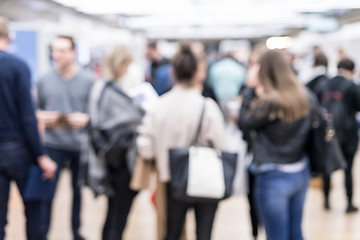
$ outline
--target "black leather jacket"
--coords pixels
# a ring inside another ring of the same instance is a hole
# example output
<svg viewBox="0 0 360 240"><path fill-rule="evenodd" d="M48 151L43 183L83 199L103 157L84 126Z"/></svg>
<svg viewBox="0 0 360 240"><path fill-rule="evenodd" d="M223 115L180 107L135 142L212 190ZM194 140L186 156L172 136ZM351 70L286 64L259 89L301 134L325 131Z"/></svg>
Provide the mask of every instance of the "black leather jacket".
<svg viewBox="0 0 360 240"><path fill-rule="evenodd" d="M245 132L250 131L250 138L254 159L254 163L276 163L283 164L296 162L302 159L306 153L306 145L311 127L311 114L293 123L285 123L277 119L273 120L269 119L269 113L271 109L271 103L265 105L260 109L256 109L250 116L248 112L251 101L256 97L255 92L253 88L247 88L242 92L243 102L239 115L238 124L239 128Z"/></svg>

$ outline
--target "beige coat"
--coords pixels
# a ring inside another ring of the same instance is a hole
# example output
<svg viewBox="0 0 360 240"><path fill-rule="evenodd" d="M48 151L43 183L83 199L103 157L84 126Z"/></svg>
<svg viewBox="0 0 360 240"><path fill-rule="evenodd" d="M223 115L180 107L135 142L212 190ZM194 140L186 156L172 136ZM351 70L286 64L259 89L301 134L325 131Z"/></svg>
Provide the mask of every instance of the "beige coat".
<svg viewBox="0 0 360 240"><path fill-rule="evenodd" d="M202 129L200 136L200 144L207 145L211 141L215 148L224 150L226 144L225 139L224 121L223 116L217 104L211 99L202 97L200 93L197 89L184 87L177 85L170 91L161 97L152 111L147 113L144 119L141 133L137 140L137 144L140 155L146 159L156 159L156 167L159 173L160 182L169 182L171 178L169 168L168 152L170 148L187 147L192 143L198 126L202 108L205 100L206 104Z"/></svg>

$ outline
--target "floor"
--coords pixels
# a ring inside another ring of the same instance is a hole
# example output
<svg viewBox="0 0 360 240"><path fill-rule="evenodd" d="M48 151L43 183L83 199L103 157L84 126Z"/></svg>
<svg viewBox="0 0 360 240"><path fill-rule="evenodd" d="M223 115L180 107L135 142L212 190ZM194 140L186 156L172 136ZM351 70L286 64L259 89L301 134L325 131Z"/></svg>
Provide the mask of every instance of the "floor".
<svg viewBox="0 0 360 240"><path fill-rule="evenodd" d="M331 211L325 211L322 207L322 193L319 187L314 184L310 187L306 200L303 226L305 239L310 240L360 240L360 213L350 214L345 214L346 203L345 200L345 193L343 185L343 172L339 171L334 174L332 185L331 199ZM218 211L215 222L213 233L213 240L252 240L247 201L246 196L235 196L222 202ZM155 228L155 213L153 207L150 202L150 195L149 191L144 191L138 195L134 204L128 223L124 239L127 240L154 240L156 235ZM70 203L71 199L70 184L70 174L66 169L62 174L54 206L53 220L49 240L72 240L70 232ZM82 234L89 240L100 240L102 226L105 218L106 206L106 199L102 197L95 198L88 189L83 189ZM25 240L23 209L22 203L16 188L12 186L8 217L7 236L6 240ZM360 155L357 155L353 171L355 176L354 191L354 201L357 206L360 206L360 165L359 161ZM187 221L189 240L194 240L194 217L192 212L189 212ZM265 240L263 231L261 231L259 240Z"/></svg>

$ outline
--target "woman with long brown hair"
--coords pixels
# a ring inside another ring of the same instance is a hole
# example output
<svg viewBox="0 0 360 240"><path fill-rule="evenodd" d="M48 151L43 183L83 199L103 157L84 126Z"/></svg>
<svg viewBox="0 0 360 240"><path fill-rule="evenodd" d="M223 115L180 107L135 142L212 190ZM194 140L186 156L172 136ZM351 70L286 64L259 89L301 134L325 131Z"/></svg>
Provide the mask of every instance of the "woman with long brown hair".
<svg viewBox="0 0 360 240"><path fill-rule="evenodd" d="M251 66L248 72L247 87L242 94L242 105L239 116L238 125L242 130L250 132L254 158L250 167L255 176L255 200L260 219L264 225L268 240L303 240L301 227L303 208L310 177L309 168L305 147L311 126L310 110L310 102L306 90L298 81L291 68L281 53L275 50L269 50L261 54L257 62Z"/></svg>

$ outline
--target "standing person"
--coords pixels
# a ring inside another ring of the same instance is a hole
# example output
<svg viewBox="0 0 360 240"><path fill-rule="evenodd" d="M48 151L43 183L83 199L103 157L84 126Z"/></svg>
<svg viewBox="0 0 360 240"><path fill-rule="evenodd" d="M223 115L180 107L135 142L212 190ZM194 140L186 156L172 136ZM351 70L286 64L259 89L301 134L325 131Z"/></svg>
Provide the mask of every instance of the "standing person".
<svg viewBox="0 0 360 240"><path fill-rule="evenodd" d="M314 57L314 61L312 69L312 75L310 78L310 80L306 85L316 96L319 102L321 102L322 91L323 92L324 91L324 87L325 85L328 81L329 77L327 76L328 64L328 60L326 56L323 52L319 51Z"/></svg>
<svg viewBox="0 0 360 240"><path fill-rule="evenodd" d="M239 115L238 126L245 132L250 131L251 141L253 152L253 160L251 168L255 175L255 184L254 189L257 211L265 228L266 235L268 240L303 240L301 225L306 192L308 188L310 175L309 166L305 150L311 126L310 103L306 90L299 82L281 52L273 50L268 50L259 57L258 64L253 65L249 70L246 84L248 88L242 92L242 104Z"/></svg>
<svg viewBox="0 0 360 240"><path fill-rule="evenodd" d="M175 86L167 93L162 96L152 110L147 113L144 120L142 131L137 141L139 154L145 159L155 159L160 181L167 185L167 229L166 240L179 240L181 234L184 226L186 213L189 208L194 208L196 217L196 232L198 240L210 240L213 223L218 204L214 203L186 202L177 201L169 190L171 178L170 174L168 152L170 148L189 147L196 133L196 132L204 102L206 106L203 121L200 143L206 145L211 141L216 149L224 149L225 141L224 122L222 114L216 103L211 99L202 97L195 79L198 64L195 56L191 50L189 45L183 44L178 51L172 60L172 65L176 82Z"/></svg>
<svg viewBox="0 0 360 240"><path fill-rule="evenodd" d="M49 179L54 178L57 166L44 152L43 148L40 142L37 123L30 91L31 86L30 71L27 65L21 60L6 52L10 41L8 23L5 18L0 17L0 113L0 213L0 240L4 240L5 236L5 227L7 223L7 208L9 196L10 182L14 180L22 196L23 195L31 163L37 163L43 171L43 179ZM39 201L34 201L24 200L26 220L27 240L46 240L46 234L43 230L42 226L43 218L43 204Z"/></svg>
<svg viewBox="0 0 360 240"><path fill-rule="evenodd" d="M156 41L152 41L148 43L147 48L146 57L149 62L150 66L149 72L147 74L146 80L151 83L154 88L159 95L161 95L168 91L172 86L173 82L172 81L170 67L169 60L161 55L161 54L158 50Z"/></svg>
<svg viewBox="0 0 360 240"><path fill-rule="evenodd" d="M355 64L351 59L345 58L338 63L338 76L335 77L329 80L324 88L321 103L332 114L336 133L338 139L348 167L345 170L345 183L347 199L347 206L346 213L358 212L358 208L353 205L353 191L352 168L355 154L357 150L358 142L358 131L356 118L356 114L360 109L360 87L353 82L352 79L354 74ZM324 176L324 197L325 195L324 206L325 209L330 209L329 196L331 176Z"/></svg>
<svg viewBox="0 0 360 240"><path fill-rule="evenodd" d="M88 153L89 166L88 185L94 190L95 194L104 194L108 196L108 208L106 220L103 229L102 240L119 240L123 239L123 232L125 228L129 212L134 198L137 192L131 190L129 186L132 171L136 156L136 141L135 143L137 128L141 123L143 115L143 110L134 103L118 84L122 82L125 75L132 60L130 52L124 46L116 46L105 60L104 67L105 79L97 81L92 89L90 97L90 116L91 122L90 126L91 132L96 131L107 130L111 133L104 148L98 147L96 139L93 139L93 144L87 149ZM118 139L117 142L122 142L122 144L109 148L109 142L113 139ZM123 149L110 157L103 157L115 148ZM99 170L103 173L100 178ZM102 133L98 132L97 136Z"/></svg>
<svg viewBox="0 0 360 240"><path fill-rule="evenodd" d="M217 98L221 104L221 105L226 104L227 101L234 100L237 96L241 88L245 81L246 74L246 70L244 66L235 60L235 59L231 53L229 53L222 58L222 59L217 62L213 63L210 67L209 72L209 82L212 87L213 88Z"/></svg>
<svg viewBox="0 0 360 240"><path fill-rule="evenodd" d="M59 167L63 166L68 159L72 173L73 202L72 200L72 230L74 239L77 240L85 239L79 234L80 222L81 194L81 190L78 183L79 162L80 154L80 145L85 133L84 128L88 122L88 116L87 114L89 93L93 83L93 77L80 67L76 62L76 55L75 44L73 38L69 36L59 36L52 42L51 49L52 57L55 63L55 68L39 79L37 87L38 107L38 117L41 123L46 126L45 135L45 144L48 155L58 163ZM48 231L50 226L51 216L52 201L48 201L47 217L45 229ZM56 177L57 182L59 175L59 170Z"/></svg>

